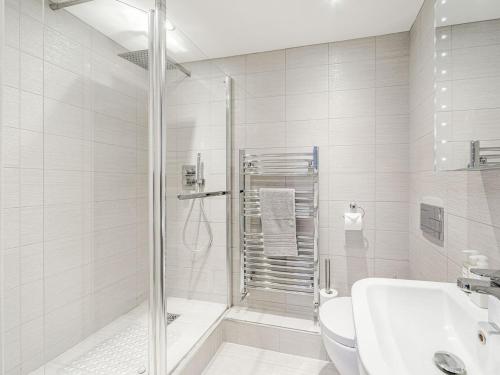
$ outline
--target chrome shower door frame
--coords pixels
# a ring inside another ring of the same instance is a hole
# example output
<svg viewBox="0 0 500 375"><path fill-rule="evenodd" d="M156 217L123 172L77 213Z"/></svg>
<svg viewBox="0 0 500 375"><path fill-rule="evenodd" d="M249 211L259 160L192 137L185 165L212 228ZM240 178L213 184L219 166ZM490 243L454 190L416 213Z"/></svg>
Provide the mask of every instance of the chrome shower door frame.
<svg viewBox="0 0 500 375"><path fill-rule="evenodd" d="M150 274L149 289L149 375L165 375L167 367L166 338L167 321L166 276L166 159L166 77L167 69L166 0L155 0L155 10L151 11L149 22L149 71L150 87L149 110L149 228L149 268Z"/></svg>
<svg viewBox="0 0 500 375"><path fill-rule="evenodd" d="M233 299L232 256L232 212L233 184L233 167L232 163L233 157L232 115L232 79L229 75L225 77L226 99L226 192L229 192L226 195L226 269L227 291L227 308L230 308L233 304Z"/></svg>

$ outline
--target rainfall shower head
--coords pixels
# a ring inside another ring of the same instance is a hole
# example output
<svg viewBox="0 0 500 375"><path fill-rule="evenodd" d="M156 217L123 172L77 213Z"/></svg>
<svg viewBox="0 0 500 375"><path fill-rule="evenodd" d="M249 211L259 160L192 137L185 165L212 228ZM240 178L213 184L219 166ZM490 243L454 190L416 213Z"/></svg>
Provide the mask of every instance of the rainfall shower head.
<svg viewBox="0 0 500 375"><path fill-rule="evenodd" d="M134 64L139 66L143 68L144 69L148 70L149 61L148 50L141 50L137 51L132 51L119 54L118 56L123 58Z"/></svg>
<svg viewBox="0 0 500 375"><path fill-rule="evenodd" d="M119 56L143 68L144 69L148 70L149 64L149 55L148 50L139 50L137 51L133 51L122 53L117 56ZM179 70L184 73L187 77L191 77L191 72L185 68L180 64L170 59L167 59L167 70Z"/></svg>

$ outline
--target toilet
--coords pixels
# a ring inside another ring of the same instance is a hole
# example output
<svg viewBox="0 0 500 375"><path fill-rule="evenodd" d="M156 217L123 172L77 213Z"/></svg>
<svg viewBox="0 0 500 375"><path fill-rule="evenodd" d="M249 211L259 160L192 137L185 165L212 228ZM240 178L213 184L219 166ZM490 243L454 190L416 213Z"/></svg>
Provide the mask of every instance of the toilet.
<svg viewBox="0 0 500 375"><path fill-rule="evenodd" d="M331 360L341 375L359 375L357 354L351 298L347 297L339 297L326 302L320 306L319 318L322 338L327 352Z"/></svg>

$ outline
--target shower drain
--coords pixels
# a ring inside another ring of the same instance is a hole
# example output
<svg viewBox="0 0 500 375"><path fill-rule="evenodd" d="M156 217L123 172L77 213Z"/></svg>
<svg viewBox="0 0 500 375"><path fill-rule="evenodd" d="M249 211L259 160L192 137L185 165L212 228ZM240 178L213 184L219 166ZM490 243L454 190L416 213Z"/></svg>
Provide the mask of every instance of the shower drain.
<svg viewBox="0 0 500 375"><path fill-rule="evenodd" d="M167 311L167 325L171 323L175 320L180 316L180 314L176 314L168 313Z"/></svg>

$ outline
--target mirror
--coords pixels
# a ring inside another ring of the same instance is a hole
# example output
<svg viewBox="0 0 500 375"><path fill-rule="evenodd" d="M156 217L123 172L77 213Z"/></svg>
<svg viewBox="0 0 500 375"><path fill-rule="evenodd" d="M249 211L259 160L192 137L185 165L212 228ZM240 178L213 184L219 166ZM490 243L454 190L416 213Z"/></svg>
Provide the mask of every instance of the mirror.
<svg viewBox="0 0 500 375"><path fill-rule="evenodd" d="M436 49L435 66L435 163L437 170L443 171L452 170L500 168L500 0L436 0L435 9L435 43Z"/></svg>

